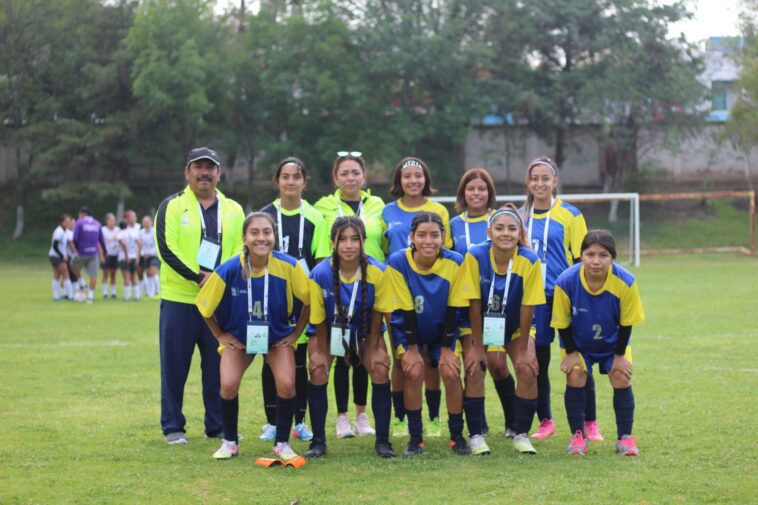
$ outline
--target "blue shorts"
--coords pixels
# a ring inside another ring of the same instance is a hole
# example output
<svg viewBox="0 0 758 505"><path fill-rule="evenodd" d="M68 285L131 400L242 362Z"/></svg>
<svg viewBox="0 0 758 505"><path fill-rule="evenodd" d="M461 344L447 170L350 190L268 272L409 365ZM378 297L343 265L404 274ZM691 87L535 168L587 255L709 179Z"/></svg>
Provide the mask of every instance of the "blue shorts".
<svg viewBox="0 0 758 505"><path fill-rule="evenodd" d="M418 342L418 351L423 354L425 348L432 363L432 365L435 369L440 358L442 345L440 341L430 343L421 341ZM397 357L399 358L407 351L409 346L406 341L405 336L402 332L393 332L392 339L393 340L392 344L395 349ZM456 351L459 338L457 335L452 344L451 350Z"/></svg>
<svg viewBox="0 0 758 505"><path fill-rule="evenodd" d="M536 328L536 337L535 346L548 346L555 340L555 329L550 326L552 314L553 300L553 296L546 296L546 304L540 305L534 307L534 324Z"/></svg>
<svg viewBox="0 0 758 505"><path fill-rule="evenodd" d="M588 375L592 375L592 369L594 364L598 364L598 367L601 374L608 374L612 367L615 354L614 350L606 353L588 353L578 350L584 364L584 371L586 371ZM630 345L628 345L624 357L632 364L632 350ZM562 359L566 354L565 350L562 345L560 350Z"/></svg>

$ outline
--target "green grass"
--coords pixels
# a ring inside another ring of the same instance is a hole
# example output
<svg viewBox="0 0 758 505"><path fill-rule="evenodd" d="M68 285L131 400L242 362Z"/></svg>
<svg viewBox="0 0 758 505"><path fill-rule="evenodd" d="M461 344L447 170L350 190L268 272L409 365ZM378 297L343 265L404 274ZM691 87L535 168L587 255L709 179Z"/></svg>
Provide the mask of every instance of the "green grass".
<svg viewBox="0 0 758 505"><path fill-rule="evenodd" d="M6 283L0 315L0 503L291 503L440 503L755 503L757 494L755 417L758 413L755 394L758 384L756 312L758 265L757 259L726 255L647 257L636 271L648 319L634 334L636 414L635 430L643 456L621 459L613 453L614 423L611 388L605 379L598 380L598 418L607 441L593 444L587 457L579 459L564 455L569 436L562 399L563 385L555 358L551 366L553 408L560 435L537 443L537 457L519 457L499 432L503 417L488 378L487 412L493 432L487 439L494 454L481 458L456 458L447 448L445 439L429 440L426 453L418 459L381 460L372 454L373 439L334 440L334 400L330 387L329 456L298 471L255 467L255 457L270 455L270 444L256 440L263 418L259 388L260 362L256 361L243 380L239 430L246 436L239 459L216 463L211 457L218 442L204 439L197 355L185 393L189 446L169 447L163 442L159 425L160 388L157 327L159 302L96 301L94 305L50 301L48 266L44 263L3 263L0 274ZM295 450L305 451L305 443L294 441ZM394 439L396 449L401 449L405 441Z"/></svg>

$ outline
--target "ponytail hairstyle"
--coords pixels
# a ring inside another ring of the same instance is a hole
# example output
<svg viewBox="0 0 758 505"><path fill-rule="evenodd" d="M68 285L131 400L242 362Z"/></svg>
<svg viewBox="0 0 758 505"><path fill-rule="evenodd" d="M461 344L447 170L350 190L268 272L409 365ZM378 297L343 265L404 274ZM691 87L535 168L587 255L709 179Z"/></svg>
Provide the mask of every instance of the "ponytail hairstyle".
<svg viewBox="0 0 758 505"><path fill-rule="evenodd" d="M411 224L410 235L414 235L419 225L423 223L434 223L439 227L443 240L443 244L440 248L438 255L438 257L442 257L442 251L444 248L445 227L441 218L438 214L431 212L423 211L415 215ZM412 252L416 251L415 243L411 241L410 247Z"/></svg>
<svg viewBox="0 0 758 505"><path fill-rule="evenodd" d="M272 227L275 239L274 250L278 244L276 244L277 230L276 224L270 214L263 212L251 212L246 217L244 221L242 230L243 244L243 254L244 258L243 275L245 281L250 276L250 272L248 271L249 265L249 258L250 252L248 246L244 242L244 237L248 228L254 219L264 219L268 220Z"/></svg>
<svg viewBox="0 0 758 505"><path fill-rule="evenodd" d="M519 227L518 245L523 247L530 248L528 243L525 229L523 219L516 206L511 203L506 203L490 216L488 229L489 227L491 229L492 225L496 218L505 215L512 217L516 222Z"/></svg>
<svg viewBox="0 0 758 505"><path fill-rule="evenodd" d="M600 229L590 230L585 236L581 245L581 253L594 244L598 244L609 252L613 260L615 260L617 256L616 245L613 235L609 231Z"/></svg>
<svg viewBox="0 0 758 505"><path fill-rule="evenodd" d="M555 178L558 177L556 164L548 156L540 156L531 161L526 172L525 182L527 185L526 198L526 202L524 206L524 218L526 219L531 213L534 203L534 198L528 188L528 183L532 170L535 166L542 165L546 166L550 168ZM553 188L552 195L553 197L557 197L557 187Z"/></svg>
<svg viewBox="0 0 758 505"><path fill-rule="evenodd" d="M360 238L360 245L359 262L361 286L361 305L359 309L362 317L362 326L361 330L364 338L368 335L369 319L369 314L367 298L368 272L368 259L364 248L366 237L366 233L365 226L362 220L356 216L343 216L336 219L330 231L330 238L333 244L332 257L332 271L334 296L337 313L340 317L346 317L341 300L340 259L337 251L339 236L346 230L351 228L356 231Z"/></svg>
<svg viewBox="0 0 758 505"><path fill-rule="evenodd" d="M281 171L285 166L289 165L293 165L297 167L304 180L306 186L310 178L305 164L300 158L293 156L289 156L279 162L274 172L272 180L275 189L278 189L278 184Z"/></svg>

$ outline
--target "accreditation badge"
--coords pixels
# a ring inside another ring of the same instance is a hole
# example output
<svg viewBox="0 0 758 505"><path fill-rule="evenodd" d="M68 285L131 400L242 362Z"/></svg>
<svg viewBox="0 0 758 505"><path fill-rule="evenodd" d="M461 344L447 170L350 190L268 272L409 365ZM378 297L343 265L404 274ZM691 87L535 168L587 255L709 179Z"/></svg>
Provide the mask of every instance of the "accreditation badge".
<svg viewBox="0 0 758 505"><path fill-rule="evenodd" d="M268 349L269 331L268 322L264 321L255 321L247 323L247 333L246 352L249 354L259 354L263 355L267 354Z"/></svg>
<svg viewBox="0 0 758 505"><path fill-rule="evenodd" d="M332 325L330 337L330 354L333 356L345 357L345 351L344 338L346 335L349 339L349 329L345 330L345 334L343 337L343 325L336 323Z"/></svg>
<svg viewBox="0 0 758 505"><path fill-rule="evenodd" d="M207 238L203 238L198 251L197 260L198 265L202 268L209 271L213 271L216 265L216 261L219 255L221 245Z"/></svg>
<svg viewBox="0 0 758 505"><path fill-rule="evenodd" d="M496 313L494 314L489 314L484 317L483 328L483 344L486 346L503 346L505 342L506 322L506 316L502 313Z"/></svg>
<svg viewBox="0 0 758 505"><path fill-rule="evenodd" d="M547 265L545 262L541 262L541 272L543 283L543 287L546 283L547 267Z"/></svg>

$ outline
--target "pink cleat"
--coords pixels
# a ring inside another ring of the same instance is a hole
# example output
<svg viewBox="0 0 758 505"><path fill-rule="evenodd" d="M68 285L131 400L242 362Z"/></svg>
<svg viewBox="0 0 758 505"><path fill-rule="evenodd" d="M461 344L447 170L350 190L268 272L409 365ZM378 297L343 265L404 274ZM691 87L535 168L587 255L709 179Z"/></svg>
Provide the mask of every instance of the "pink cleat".
<svg viewBox="0 0 758 505"><path fill-rule="evenodd" d="M600 441L605 440L599 430L599 427L597 421L588 421L584 423L584 431L588 440L593 441Z"/></svg>
<svg viewBox="0 0 758 505"><path fill-rule="evenodd" d="M636 444L636 439L630 435L623 435L621 439L617 440L616 445L616 451L620 454L624 456L639 456L639 450Z"/></svg>
<svg viewBox="0 0 758 505"><path fill-rule="evenodd" d="M531 437L535 439L544 439L548 437L556 434L556 431L554 423L552 419L543 419L540 423L539 427L536 433L532 434Z"/></svg>
<svg viewBox="0 0 758 505"><path fill-rule="evenodd" d="M571 455L575 455L584 456L587 450L587 440L583 436L582 431L576 431L569 444L567 448L567 454Z"/></svg>

